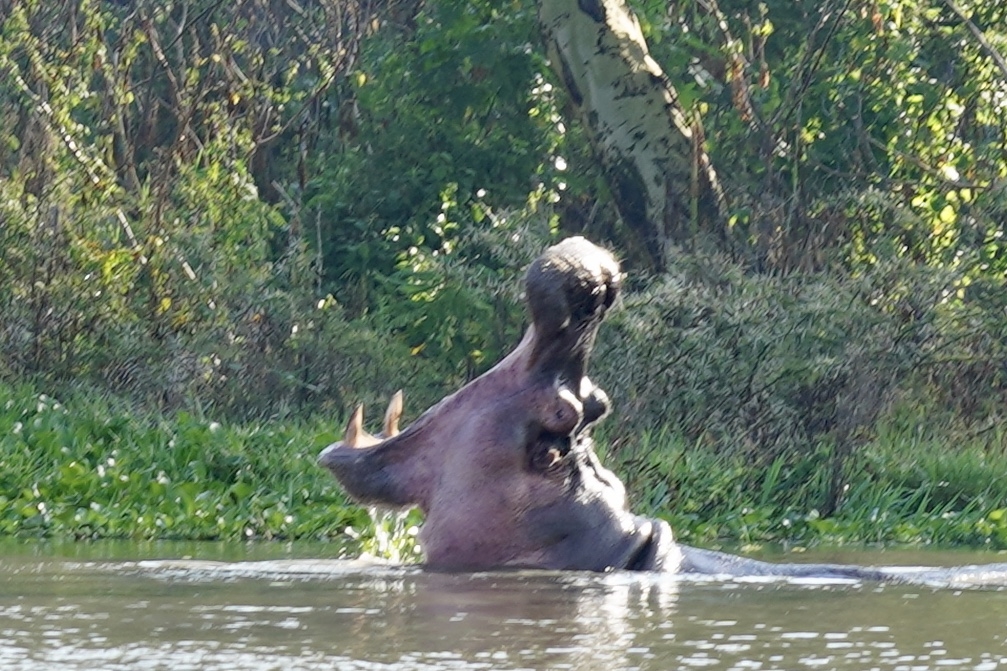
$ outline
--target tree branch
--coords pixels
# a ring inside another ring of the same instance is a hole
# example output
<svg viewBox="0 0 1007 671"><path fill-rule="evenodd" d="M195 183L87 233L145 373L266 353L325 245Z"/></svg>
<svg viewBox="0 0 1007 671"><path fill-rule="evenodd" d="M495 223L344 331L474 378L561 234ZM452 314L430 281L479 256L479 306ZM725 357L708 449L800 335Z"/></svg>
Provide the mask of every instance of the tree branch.
<svg viewBox="0 0 1007 671"><path fill-rule="evenodd" d="M1007 62L1004 58L986 38L982 30L970 19L965 14L957 5L953 0L944 0L945 4L957 15L975 37L977 41L981 46L994 61L1007 79Z"/></svg>
<svg viewBox="0 0 1007 671"><path fill-rule="evenodd" d="M5 55L0 55L0 65L11 72L18 87L34 104L35 111L61 140L71 155L86 172L89 180L95 188L100 188L105 182L98 173L102 172L110 178L110 182L115 183L115 173L99 156L85 154L84 145L78 142L72 137L68 128L58 120L51 106L40 95L36 93L22 76L17 65ZM122 208L116 206L115 215L127 236L134 252L142 265L146 265L148 261Z"/></svg>

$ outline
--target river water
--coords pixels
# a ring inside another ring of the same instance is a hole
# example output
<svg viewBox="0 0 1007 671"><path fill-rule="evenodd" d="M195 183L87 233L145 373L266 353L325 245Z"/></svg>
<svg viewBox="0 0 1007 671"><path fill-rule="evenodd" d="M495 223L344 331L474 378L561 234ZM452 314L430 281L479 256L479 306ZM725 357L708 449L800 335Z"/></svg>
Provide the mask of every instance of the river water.
<svg viewBox="0 0 1007 671"><path fill-rule="evenodd" d="M451 575L368 561L329 559L336 551L325 546L121 544L46 545L0 542L0 670L98 670L139 669L204 670L315 669L428 671L444 669L563 669L611 671L627 669L1007 669L1007 591L995 589L956 590L909 586L810 581L685 580L660 574L544 572L498 572ZM807 559L882 564L960 564L1004 560L990 553L874 552L818 552Z"/></svg>

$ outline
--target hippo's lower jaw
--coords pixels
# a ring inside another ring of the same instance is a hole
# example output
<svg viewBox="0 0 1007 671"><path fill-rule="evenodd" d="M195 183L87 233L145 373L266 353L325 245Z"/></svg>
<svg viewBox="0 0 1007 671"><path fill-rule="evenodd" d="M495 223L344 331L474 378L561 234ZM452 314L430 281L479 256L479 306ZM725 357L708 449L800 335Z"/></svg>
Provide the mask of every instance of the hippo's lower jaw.
<svg viewBox="0 0 1007 671"><path fill-rule="evenodd" d="M671 527L663 520L636 516L636 522L642 529L645 524L649 526L649 532L644 543L639 547L622 568L629 570L664 571L679 571L682 563L682 557L680 546L674 542Z"/></svg>
<svg viewBox="0 0 1007 671"><path fill-rule="evenodd" d="M674 542L670 526L664 520L629 515L627 521L628 530L624 533L616 535L599 530L589 533L567 537L538 554L535 561L515 561L508 565L514 568L542 568L564 570L584 570L598 572L607 572L615 570L646 571L678 571L681 558L678 545Z"/></svg>

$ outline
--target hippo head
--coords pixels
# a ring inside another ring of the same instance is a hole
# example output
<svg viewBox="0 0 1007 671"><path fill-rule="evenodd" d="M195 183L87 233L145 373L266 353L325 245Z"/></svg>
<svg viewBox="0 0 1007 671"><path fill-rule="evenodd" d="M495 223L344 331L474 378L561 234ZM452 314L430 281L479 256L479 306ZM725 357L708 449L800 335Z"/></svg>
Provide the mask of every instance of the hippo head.
<svg viewBox="0 0 1007 671"><path fill-rule="evenodd" d="M545 251L527 270L525 291L533 322L516 348L493 368L435 405L400 432L397 427L402 397L393 398L381 436L364 433L359 407L350 422L343 441L327 447L318 458L357 501L388 507L418 506L425 515L419 541L429 567L448 570L476 570L505 567L599 570L615 568L662 569L675 559L668 524L630 514L622 482L598 461L589 433L591 425L608 413L609 399L586 375L588 359L600 322L618 294L621 274L613 255L580 237L565 240Z"/></svg>

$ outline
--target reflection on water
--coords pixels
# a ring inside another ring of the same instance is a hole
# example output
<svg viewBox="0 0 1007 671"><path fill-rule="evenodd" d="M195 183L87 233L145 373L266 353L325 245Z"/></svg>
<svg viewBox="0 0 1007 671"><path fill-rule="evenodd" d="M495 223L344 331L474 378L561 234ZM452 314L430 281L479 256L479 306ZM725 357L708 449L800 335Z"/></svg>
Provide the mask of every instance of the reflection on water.
<svg viewBox="0 0 1007 671"><path fill-rule="evenodd" d="M453 575L362 562L279 557L277 550L236 550L260 561L232 562L234 549L208 552L215 559L126 561L116 552L74 554L15 551L0 545L0 669L221 669L385 669L426 671L436 669L811 669L993 669L1007 666L1007 592L992 590L954 591L915 587L812 582L690 581L657 574L505 572ZM896 564L900 557L888 553L882 561ZM171 556L170 549L149 556Z"/></svg>

